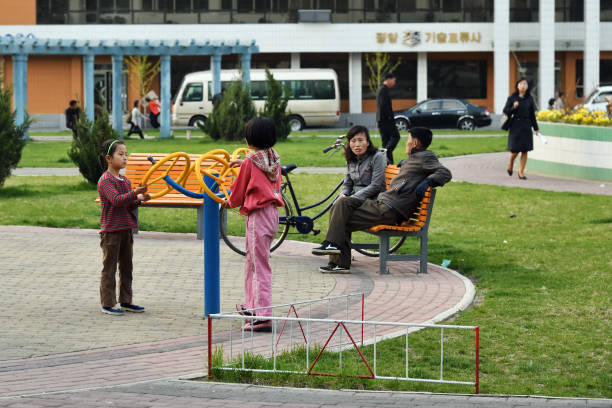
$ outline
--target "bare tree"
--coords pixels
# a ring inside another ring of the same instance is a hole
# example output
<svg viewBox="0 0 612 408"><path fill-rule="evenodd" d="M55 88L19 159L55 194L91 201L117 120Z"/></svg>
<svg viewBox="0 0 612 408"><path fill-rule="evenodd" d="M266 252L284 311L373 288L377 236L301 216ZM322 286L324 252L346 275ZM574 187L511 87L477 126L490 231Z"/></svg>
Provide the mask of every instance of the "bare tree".
<svg viewBox="0 0 612 408"><path fill-rule="evenodd" d="M401 57L393 65L389 54L380 52L377 52L373 54L365 54L366 64L370 72L370 75L368 79L368 84L369 88L373 94L376 94L378 88L384 79L385 75L393 72L401 63Z"/></svg>
<svg viewBox="0 0 612 408"><path fill-rule="evenodd" d="M138 81L139 91L139 95L143 95L148 92L153 81L160 71L160 62L159 60L155 62L150 61L148 56L128 56L127 61L129 68L136 77Z"/></svg>

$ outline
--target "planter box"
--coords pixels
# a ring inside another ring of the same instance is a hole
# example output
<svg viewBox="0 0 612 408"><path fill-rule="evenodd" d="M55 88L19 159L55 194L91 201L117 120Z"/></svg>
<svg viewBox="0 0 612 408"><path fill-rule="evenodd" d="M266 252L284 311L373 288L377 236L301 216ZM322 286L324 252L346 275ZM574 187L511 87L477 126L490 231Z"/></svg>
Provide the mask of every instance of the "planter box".
<svg viewBox="0 0 612 408"><path fill-rule="evenodd" d="M544 122L539 122L540 131L546 138L549 143L545 144L538 137L534 136L534 151L530 152L528 165L529 169L539 173L565 177L606 181L612 181L612 127L602 127Z"/></svg>

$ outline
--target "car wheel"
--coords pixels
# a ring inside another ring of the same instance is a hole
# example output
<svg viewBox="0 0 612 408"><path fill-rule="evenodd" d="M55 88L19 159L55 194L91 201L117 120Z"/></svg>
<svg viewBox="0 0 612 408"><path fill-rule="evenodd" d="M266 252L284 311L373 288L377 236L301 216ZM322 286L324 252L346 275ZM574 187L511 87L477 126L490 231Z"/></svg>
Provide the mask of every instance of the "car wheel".
<svg viewBox="0 0 612 408"><path fill-rule="evenodd" d="M301 131L304 127L304 123L303 119L299 116L295 115L291 115L289 118L289 123L290 129L292 132Z"/></svg>
<svg viewBox="0 0 612 408"><path fill-rule="evenodd" d="M401 131L405 131L409 129L409 121L404 118L396 118L395 121L396 128L401 132Z"/></svg>
<svg viewBox="0 0 612 408"><path fill-rule="evenodd" d="M475 129L475 123L473 119L468 118L464 118L459 122L458 127L459 129L467 131L471 131Z"/></svg>
<svg viewBox="0 0 612 408"><path fill-rule="evenodd" d="M195 129L199 129L200 126L204 126L206 121L206 117L202 116L195 116L191 118L189 122L189 126L195 128Z"/></svg>

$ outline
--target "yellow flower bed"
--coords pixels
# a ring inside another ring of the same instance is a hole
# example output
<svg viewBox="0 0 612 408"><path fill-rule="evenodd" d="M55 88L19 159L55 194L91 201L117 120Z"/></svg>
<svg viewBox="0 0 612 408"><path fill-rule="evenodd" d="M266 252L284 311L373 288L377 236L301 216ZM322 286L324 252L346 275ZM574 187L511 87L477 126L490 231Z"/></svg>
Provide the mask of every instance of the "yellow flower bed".
<svg viewBox="0 0 612 408"><path fill-rule="evenodd" d="M577 110L566 114L558 110L543 110L538 112L536 120L548 122L553 122L568 123L582 125L608 126L612 125L612 121L606 112L600 111L591 112L585 108L581 108Z"/></svg>

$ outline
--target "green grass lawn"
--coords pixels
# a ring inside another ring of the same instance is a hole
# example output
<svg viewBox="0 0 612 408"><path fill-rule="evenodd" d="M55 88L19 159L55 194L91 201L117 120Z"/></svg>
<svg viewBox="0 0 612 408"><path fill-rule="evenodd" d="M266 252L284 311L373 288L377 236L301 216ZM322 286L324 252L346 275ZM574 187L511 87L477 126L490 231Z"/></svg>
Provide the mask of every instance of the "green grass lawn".
<svg viewBox="0 0 612 408"><path fill-rule="evenodd" d="M290 138L286 141L277 143L276 147L283 163L296 163L300 166L345 166L341 150L328 159L328 154L322 154L322 149L332 144L334 139L323 138L314 136L296 138ZM244 142L234 142L214 141L208 138L187 140L179 138L175 139L126 139L128 152L165 153L171 153L177 151L184 151L188 153L204 153L216 148L222 148L231 151L239 147L244 147ZM18 167L76 167L67 155L71 142L66 141L40 142L28 142L23 151ZM506 139L502 137L475 137L473 138L446 138L434 139L430 148L442 157L479 153L506 151ZM394 153L397 158L404 156L405 136L400 142ZM380 139L374 139L373 144L380 146Z"/></svg>
<svg viewBox="0 0 612 408"><path fill-rule="evenodd" d="M612 315L610 243L612 239L612 208L609 197L457 183L450 183L438 191L430 229L429 252L431 262L440 264L443 259L451 259L451 266L474 281L477 289L477 298L473 306L452 320L453 324L478 325L481 329L481 393L529 394L582 397L612 397L611 343L612 333ZM0 192L0 225L38 225L56 227L99 228L99 208L94 202L96 191L80 177L10 177ZM379 382L342 377L338 379L322 377L243 375L226 374L224 379L333 388L356 388L467 392L474 391L471 387L397 382ZM140 208L140 221L142 230L196 232L196 210ZM439 362L439 332L427 330L410 335L412 375L436 375ZM473 335L450 331L445 348L450 353L446 368L449 375L470 379L473 372ZM339 178L333 175L294 175L293 179L299 198L309 203L322 196ZM403 365L403 337L379 344L379 373L401 372ZM321 236L293 235L289 238L319 243ZM297 353L279 360L288 367L300 358ZM335 366L335 356L329 354L320 369ZM323 217L317 224L324 235L328 221ZM345 354L345 368L352 358ZM406 248L416 247L413 240Z"/></svg>

